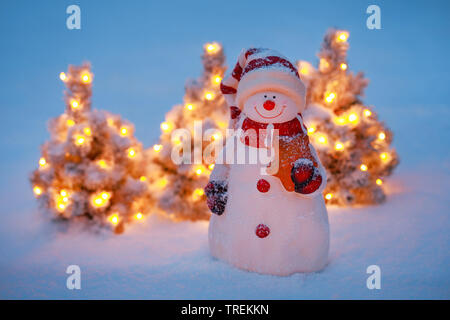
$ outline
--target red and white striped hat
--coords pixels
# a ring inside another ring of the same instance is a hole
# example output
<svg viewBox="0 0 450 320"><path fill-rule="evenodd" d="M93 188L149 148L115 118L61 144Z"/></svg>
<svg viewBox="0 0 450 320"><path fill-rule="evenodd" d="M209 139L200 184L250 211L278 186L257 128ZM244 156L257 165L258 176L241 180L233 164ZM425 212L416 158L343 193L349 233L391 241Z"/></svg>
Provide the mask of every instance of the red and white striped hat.
<svg viewBox="0 0 450 320"><path fill-rule="evenodd" d="M283 56L274 50L261 48L250 48L241 52L237 63L230 76L224 79L221 84L221 91L230 107L238 107L241 111L244 103L248 97L258 92L267 90L279 92L288 95L296 102L302 112L305 104L305 86L301 80L297 70L292 63Z"/></svg>

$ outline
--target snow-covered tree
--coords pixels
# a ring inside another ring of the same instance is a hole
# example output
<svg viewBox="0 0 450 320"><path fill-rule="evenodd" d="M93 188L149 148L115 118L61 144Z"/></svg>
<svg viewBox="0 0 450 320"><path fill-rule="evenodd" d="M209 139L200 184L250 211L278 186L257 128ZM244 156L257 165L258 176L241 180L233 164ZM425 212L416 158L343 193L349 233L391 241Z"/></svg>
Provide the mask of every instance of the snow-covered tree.
<svg viewBox="0 0 450 320"><path fill-rule="evenodd" d="M111 225L116 233L121 233L128 222L142 220L153 203L148 190L148 180L145 174L147 158L141 144L133 135L134 128L131 123L105 111L91 110L92 81L93 75L88 64L80 66L70 66L68 73L61 73L60 77L67 87L65 94L66 109L63 114L49 121L50 140L42 146L42 154L37 168L30 177L34 193L41 205L60 220L85 220L94 225Z"/></svg>
<svg viewBox="0 0 450 320"><path fill-rule="evenodd" d="M185 93L183 104L174 106L166 115L166 119L161 125L162 134L158 143L153 146L151 151L152 159L147 172L151 173L150 189L156 200L156 210L161 212L176 220L191 220L208 219L210 214L205 201L204 188L208 181L209 176L214 166L213 159L206 159L202 157L204 149L209 145L211 140L221 143L225 130L228 126L229 114L223 97L220 91L220 85L226 69L224 65L225 59L222 47L217 43L206 43L204 47L202 59L204 69L202 75L196 80L188 81L185 88ZM191 153L190 163L185 162L180 164L174 163L172 156L172 150L189 153L181 147L184 141L188 141ZM196 144L200 161L194 161L194 141L199 132L205 134L209 129L210 137L204 136L197 139L202 141L201 148ZM186 129L188 136L177 136L173 134L176 129ZM196 120L201 122L195 127Z"/></svg>
<svg viewBox="0 0 450 320"><path fill-rule="evenodd" d="M362 102L361 96L368 83L361 72L356 74L350 72L347 60L348 42L349 33L344 30L331 29L326 34L319 55L319 64L317 70L308 63L303 61L298 62L299 73L308 85L307 102L309 106L305 118L309 134L322 162L328 173L328 180L327 187L324 193L327 203L342 205L371 204L382 203L385 199L385 194L383 190L383 180L390 175L398 163L397 153L391 146L393 134L378 118L376 112Z"/></svg>

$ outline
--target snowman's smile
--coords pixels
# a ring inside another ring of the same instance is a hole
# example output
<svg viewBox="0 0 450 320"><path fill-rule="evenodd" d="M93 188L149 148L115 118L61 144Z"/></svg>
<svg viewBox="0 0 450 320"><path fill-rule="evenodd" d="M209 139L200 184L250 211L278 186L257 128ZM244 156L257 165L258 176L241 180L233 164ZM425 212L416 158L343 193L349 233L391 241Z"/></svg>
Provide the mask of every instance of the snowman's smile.
<svg viewBox="0 0 450 320"><path fill-rule="evenodd" d="M285 105L281 107L281 110L277 115L270 117L262 115L258 110L256 106L254 106L255 111L259 114L258 115L265 119L273 119L279 117L284 111L286 107Z"/></svg>

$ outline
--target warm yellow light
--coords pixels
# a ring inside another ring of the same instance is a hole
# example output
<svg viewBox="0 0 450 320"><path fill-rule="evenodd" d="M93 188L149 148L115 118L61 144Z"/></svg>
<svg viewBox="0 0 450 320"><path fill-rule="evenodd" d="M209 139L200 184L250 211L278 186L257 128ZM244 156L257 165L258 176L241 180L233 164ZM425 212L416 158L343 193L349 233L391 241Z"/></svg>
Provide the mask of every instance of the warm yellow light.
<svg viewBox="0 0 450 320"><path fill-rule="evenodd" d="M66 123L68 127L69 126L70 127L74 125L75 123L76 122L72 119L67 119Z"/></svg>
<svg viewBox="0 0 450 320"><path fill-rule="evenodd" d="M325 101L328 103L334 102L332 101L336 98L336 94L334 92L330 92L332 93L327 94L325 98Z"/></svg>
<svg viewBox="0 0 450 320"><path fill-rule="evenodd" d="M198 175L201 175L203 172L204 171L202 166L197 166L194 168L194 172Z"/></svg>
<svg viewBox="0 0 450 320"><path fill-rule="evenodd" d="M194 108L192 104L187 104L186 107L186 109L190 110L194 110L192 109Z"/></svg>
<svg viewBox="0 0 450 320"><path fill-rule="evenodd" d="M73 109L77 109L80 105L78 101L76 100L72 100L71 102L71 106Z"/></svg>
<svg viewBox="0 0 450 320"><path fill-rule="evenodd" d="M119 220L119 215L116 213L113 214L108 217L109 222L115 225L118 224Z"/></svg>
<svg viewBox="0 0 450 320"><path fill-rule="evenodd" d="M81 77L82 81L82 82L87 83L89 83L91 79L90 74L88 72L84 72L86 73L83 73Z"/></svg>
<svg viewBox="0 0 450 320"><path fill-rule="evenodd" d="M45 158L43 157L42 156L39 160L39 165L42 167L46 166L47 162Z"/></svg>
<svg viewBox="0 0 450 320"><path fill-rule="evenodd" d="M208 100L213 100L214 98L214 94L211 92L205 92L205 99Z"/></svg>
<svg viewBox="0 0 450 320"><path fill-rule="evenodd" d="M136 212L135 219L140 220L144 219L143 218L143 214L140 212L138 212L137 214Z"/></svg>
<svg viewBox="0 0 450 320"><path fill-rule="evenodd" d="M157 180L156 184L157 182L158 187L163 188L168 184L168 179L164 177L162 178L161 178L158 180Z"/></svg>
<svg viewBox="0 0 450 320"><path fill-rule="evenodd" d="M356 123L358 122L358 117L356 113L351 113L348 117L348 121L355 124Z"/></svg>
<svg viewBox="0 0 450 320"><path fill-rule="evenodd" d="M377 180L376 178L376 184L378 185L382 185L383 181L382 180L378 178Z"/></svg>
<svg viewBox="0 0 450 320"><path fill-rule="evenodd" d="M348 67L346 63L341 63L340 66L341 70L346 70L347 68Z"/></svg>
<svg viewBox="0 0 450 320"><path fill-rule="evenodd" d="M127 150L127 154L129 158L133 158L135 157L137 153L135 149L134 148L130 148Z"/></svg>
<svg viewBox="0 0 450 320"><path fill-rule="evenodd" d="M344 31L340 32L337 35L336 41L339 42L346 42L348 38L349 35L348 32Z"/></svg>
<svg viewBox="0 0 450 320"><path fill-rule="evenodd" d="M300 74L306 76L310 74L313 69L313 67L308 63L304 61L300 61L298 65L298 70Z"/></svg>
<svg viewBox="0 0 450 320"><path fill-rule="evenodd" d="M67 78L66 74L63 72L61 72L59 76L62 81L65 81Z"/></svg>
<svg viewBox="0 0 450 320"><path fill-rule="evenodd" d="M84 136L79 134L75 135L75 144L79 146L83 144L86 140Z"/></svg>
<svg viewBox="0 0 450 320"><path fill-rule="evenodd" d="M224 121L217 121L217 126L222 129L224 129L228 127L228 123Z"/></svg>
<svg viewBox="0 0 450 320"><path fill-rule="evenodd" d="M39 186L35 186L33 189L34 194L37 196L41 195L42 194L42 190Z"/></svg>
<svg viewBox="0 0 450 320"><path fill-rule="evenodd" d="M361 164L360 169L362 171L367 171L368 169L367 165L363 164Z"/></svg>
<svg viewBox="0 0 450 320"><path fill-rule="evenodd" d="M60 194L63 198L64 197L68 196L68 192L64 189L63 188L60 192Z"/></svg>
<svg viewBox="0 0 450 320"><path fill-rule="evenodd" d="M216 133L212 135L212 139L215 140L216 140L220 139L221 135L220 133Z"/></svg>
<svg viewBox="0 0 450 320"><path fill-rule="evenodd" d="M308 127L308 131L307 129L308 133L310 133L311 134L315 132L316 128L315 130L315 127L310 127L309 129Z"/></svg>
<svg viewBox="0 0 450 320"><path fill-rule="evenodd" d="M327 144L327 137L324 135L322 135L318 137L318 142L322 144Z"/></svg>
<svg viewBox="0 0 450 320"><path fill-rule="evenodd" d="M161 151L162 147L162 145L160 144L156 144L153 146L153 150L157 152Z"/></svg>
<svg viewBox="0 0 450 320"><path fill-rule="evenodd" d="M371 116L372 112L368 109L365 109L364 111L364 115L367 117Z"/></svg>
<svg viewBox="0 0 450 320"><path fill-rule="evenodd" d="M57 206L58 209L60 210L57 210L61 212L65 210L66 206L64 203L58 203Z"/></svg>
<svg viewBox="0 0 450 320"><path fill-rule="evenodd" d="M170 130L171 128L171 124L168 122L162 122L160 126L163 131L166 132Z"/></svg>
<svg viewBox="0 0 450 320"><path fill-rule="evenodd" d="M87 128L83 128L85 129L83 130L86 135L89 136L90 136L92 132L90 128L89 127L85 127Z"/></svg>
<svg viewBox="0 0 450 320"><path fill-rule="evenodd" d="M204 190L202 188L198 188L196 189L195 189L192 196L194 201L196 201L200 199L204 194Z"/></svg>
<svg viewBox="0 0 450 320"><path fill-rule="evenodd" d="M125 127L121 127L120 129L120 133L122 136L126 136L128 133L128 129Z"/></svg>
<svg viewBox="0 0 450 320"><path fill-rule="evenodd" d="M214 42L215 43L207 43L205 46L206 50L209 54L213 54L217 53L220 49L220 45L219 44Z"/></svg>
<svg viewBox="0 0 450 320"><path fill-rule="evenodd" d="M325 196L326 199L328 200L332 199L333 195L332 193L327 193Z"/></svg>
<svg viewBox="0 0 450 320"><path fill-rule="evenodd" d="M97 208L106 206L107 205L109 200L111 197L111 193L109 192L104 191L93 195L91 201L92 205Z"/></svg>
<svg viewBox="0 0 450 320"><path fill-rule="evenodd" d="M386 152L384 152L380 154L380 159L384 160L382 161L387 161L389 157L389 154Z"/></svg>
<svg viewBox="0 0 450 320"><path fill-rule="evenodd" d="M387 137L386 136L384 132L380 132L378 135L378 139L383 140Z"/></svg>
<svg viewBox="0 0 450 320"><path fill-rule="evenodd" d="M144 182L147 181L147 177L145 176L141 176L140 179L140 181Z"/></svg>
<svg viewBox="0 0 450 320"><path fill-rule="evenodd" d="M345 118L346 117L337 117L334 119L336 124L341 125L345 125L347 122Z"/></svg>
<svg viewBox="0 0 450 320"><path fill-rule="evenodd" d="M97 161L97 165L103 169L104 169L108 168L108 165L106 161L102 159Z"/></svg>
<svg viewBox="0 0 450 320"><path fill-rule="evenodd" d="M214 164L211 164L208 166L209 170L213 170L215 166Z"/></svg>
<svg viewBox="0 0 450 320"><path fill-rule="evenodd" d="M343 150L344 149L344 145L342 143L338 142L335 144L335 149L339 151L339 150Z"/></svg>

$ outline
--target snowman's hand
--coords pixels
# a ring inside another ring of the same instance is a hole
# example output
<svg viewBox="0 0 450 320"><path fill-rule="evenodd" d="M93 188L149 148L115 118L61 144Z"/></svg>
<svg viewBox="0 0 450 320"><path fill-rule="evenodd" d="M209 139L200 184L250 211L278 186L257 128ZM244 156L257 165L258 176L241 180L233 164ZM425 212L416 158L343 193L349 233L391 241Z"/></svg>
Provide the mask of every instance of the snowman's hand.
<svg viewBox="0 0 450 320"><path fill-rule="evenodd" d="M222 215L225 209L228 197L228 185L226 181L219 181L210 181L205 188L205 193L207 197L207 204L212 213L219 215Z"/></svg>
<svg viewBox="0 0 450 320"><path fill-rule="evenodd" d="M314 165L312 161L308 159L303 158L296 161L291 171L291 178L294 183L295 187L295 192L303 194L308 194L312 193L317 190L321 186L322 182L322 177L318 169Z"/></svg>

